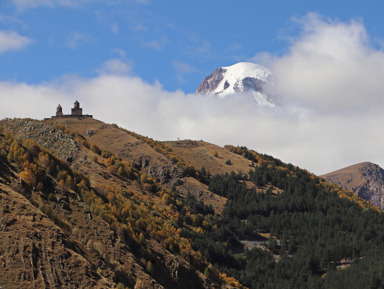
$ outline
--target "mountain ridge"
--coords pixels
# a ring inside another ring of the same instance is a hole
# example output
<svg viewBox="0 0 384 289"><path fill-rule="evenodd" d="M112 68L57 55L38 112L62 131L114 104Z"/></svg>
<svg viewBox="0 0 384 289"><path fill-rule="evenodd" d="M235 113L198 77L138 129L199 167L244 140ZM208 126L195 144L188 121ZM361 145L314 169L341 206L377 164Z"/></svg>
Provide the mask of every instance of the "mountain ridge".
<svg viewBox="0 0 384 289"><path fill-rule="evenodd" d="M376 164L369 162L363 162L361 163L355 164L326 174L321 176L328 181L336 184L350 191L356 195L383 209L384 209L384 170Z"/></svg>

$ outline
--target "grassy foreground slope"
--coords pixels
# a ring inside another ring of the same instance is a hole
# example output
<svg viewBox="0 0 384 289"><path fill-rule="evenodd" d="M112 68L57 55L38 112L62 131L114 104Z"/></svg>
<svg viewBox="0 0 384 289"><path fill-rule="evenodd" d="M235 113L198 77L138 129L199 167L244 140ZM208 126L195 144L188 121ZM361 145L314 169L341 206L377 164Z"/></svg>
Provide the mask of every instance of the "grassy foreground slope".
<svg viewBox="0 0 384 289"><path fill-rule="evenodd" d="M197 251L192 249L191 241L182 235L182 230L198 230L205 217L192 213L178 191L166 188L127 159L119 158L109 150L89 142L81 135L65 127L54 126L40 121L15 119L2 122L0 139L1 151L6 168L12 168L13 178L8 177L7 171L1 171L6 178L4 185L13 189L18 195L22 195L31 206L38 209L52 222L58 227L59 232L69 239L70 248L83 257L89 264L92 282L104 282L112 287L117 286L123 288L227 288L233 280L216 271ZM55 260L43 258L44 262L40 267L36 262L32 262L32 269L39 273L23 276L24 265L12 267L15 280L3 279L4 285L14 284L22 288L30 288L38 279L41 284L47 275L55 275L50 271L44 271ZM51 276L52 284L61 288L88 287L64 281L63 276L55 279ZM63 266L68 275L76 276L76 266ZM0 218L6 219L7 207ZM37 239L42 237L37 227ZM4 267L8 266L9 261L4 261ZM13 254L8 258L18 258ZM184 220L193 220L191 224ZM37 284L35 288L44 288ZM211 225L205 221L205 226Z"/></svg>
<svg viewBox="0 0 384 289"><path fill-rule="evenodd" d="M266 155L259 154L244 147L221 147L201 141L159 142L121 128L92 119L60 119L45 122L22 119L1 121L2 130L0 141L3 166L0 170L3 201L7 190L12 190L55 227L65 240L64 247L85 262L79 263L93 286L128 288L222 288L246 286L250 288L364 288L384 286L382 271L383 263L384 220L381 211L369 203L338 187L306 171ZM32 256L30 274L23 273L25 266L18 261L14 267L16 286L28 288L25 284L35 284L38 289L45 281L63 287L66 279L50 264L56 264L56 260L39 256L52 249L37 251L33 248L39 244L32 238L32 255L26 248L22 256ZM21 244L17 243L16 253L5 255L4 268L11 264L8 260L20 260ZM4 221L12 208L4 207L1 217ZM40 242L46 242L46 236L39 233ZM7 226L2 226L0 232L5 235Z"/></svg>

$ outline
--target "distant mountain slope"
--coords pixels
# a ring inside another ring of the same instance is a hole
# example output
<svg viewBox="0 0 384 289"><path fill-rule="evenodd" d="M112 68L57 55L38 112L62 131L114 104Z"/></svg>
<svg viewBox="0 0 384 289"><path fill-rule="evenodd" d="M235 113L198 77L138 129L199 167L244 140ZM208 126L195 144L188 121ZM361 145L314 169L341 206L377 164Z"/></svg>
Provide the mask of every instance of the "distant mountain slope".
<svg viewBox="0 0 384 289"><path fill-rule="evenodd" d="M272 75L269 69L257 64L248 62L240 62L231 66L218 68L210 75L203 80L197 89L196 93L205 94L213 94L220 98L237 93L250 93L258 104L273 107L277 105L277 102L274 96L269 92L272 79Z"/></svg>
<svg viewBox="0 0 384 289"><path fill-rule="evenodd" d="M336 184L348 190L358 196L383 209L384 209L384 170L377 165L369 162L365 162L357 164L323 175L322 177L328 181Z"/></svg>

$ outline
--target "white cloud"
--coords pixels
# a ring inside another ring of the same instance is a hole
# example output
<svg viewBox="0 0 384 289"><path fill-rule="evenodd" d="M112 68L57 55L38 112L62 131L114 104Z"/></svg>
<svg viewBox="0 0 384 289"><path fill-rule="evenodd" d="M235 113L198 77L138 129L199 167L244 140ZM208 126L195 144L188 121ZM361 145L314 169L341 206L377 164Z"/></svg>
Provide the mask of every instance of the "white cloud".
<svg viewBox="0 0 384 289"><path fill-rule="evenodd" d="M32 42L29 38L22 36L15 32L11 31L0 31L0 54L6 51L11 50L18 50L23 48Z"/></svg>
<svg viewBox="0 0 384 289"><path fill-rule="evenodd" d="M277 88L287 99L296 101L315 110L331 112L337 112L349 110L356 110L369 109L373 103L377 105L383 105L382 93L384 89L384 53L371 47L369 43L369 38L362 21L352 21L347 23L324 20L314 14L310 14L301 20L303 27L303 33L292 45L289 54L277 60L272 67L277 81Z"/></svg>
<svg viewBox="0 0 384 289"><path fill-rule="evenodd" d="M124 74L130 70L122 60L111 59L102 66L104 73L91 79L69 78L35 86L18 83L0 83L0 118L8 116L43 118L53 114L58 103L62 104L64 111L69 111L75 99L79 100L85 113L93 114L95 118L111 123L116 123L130 130L160 140L183 138L201 139L221 145L229 144L246 146L259 152L268 154L320 174L362 161L372 161L384 167L384 137L381 132L384 121L383 105L384 54L379 50L373 49L369 44L369 38L362 22L354 21L346 23L323 20L313 14L301 19L303 33L292 42L290 52L282 57L263 57L273 64L278 90L285 98L285 105L276 109L258 107L249 95L236 95L222 99L209 96L186 94L181 91L168 92L158 83L150 84L135 76Z"/></svg>
<svg viewBox="0 0 384 289"><path fill-rule="evenodd" d="M57 6L72 7L80 6L87 3L91 2L95 2L97 0L12 0L12 1L16 7L20 10L35 8L42 6L53 7Z"/></svg>
<svg viewBox="0 0 384 289"><path fill-rule="evenodd" d="M184 80L183 76L186 74L188 74L193 73L197 71L196 68L188 64L178 61L174 61L172 64L176 72L176 78L180 83L184 82Z"/></svg>
<svg viewBox="0 0 384 289"><path fill-rule="evenodd" d="M132 71L132 67L125 62L119 59L110 59L103 64L102 67L96 71L100 74L121 75L128 74Z"/></svg>
<svg viewBox="0 0 384 289"><path fill-rule="evenodd" d="M254 56L248 60L248 61L256 63L262 65L266 67L271 67L278 58L272 54L268 52L259 52Z"/></svg>
<svg viewBox="0 0 384 289"><path fill-rule="evenodd" d="M0 107L0 112L1 118L10 117L18 117L25 118L29 117L34 118L39 118L48 117L54 114L54 110L49 111L47 107L56 107L58 103L65 104L66 100L65 93L52 87L53 86L47 84L37 85L29 85L24 83L0 82L0 96L2 105Z"/></svg>

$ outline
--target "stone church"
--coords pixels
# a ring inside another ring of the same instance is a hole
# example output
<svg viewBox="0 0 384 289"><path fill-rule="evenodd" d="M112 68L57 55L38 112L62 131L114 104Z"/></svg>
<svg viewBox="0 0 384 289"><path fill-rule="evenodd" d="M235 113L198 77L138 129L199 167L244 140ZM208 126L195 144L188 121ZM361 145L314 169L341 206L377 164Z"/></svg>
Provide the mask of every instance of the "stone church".
<svg viewBox="0 0 384 289"><path fill-rule="evenodd" d="M63 114L62 107L60 104L57 107L55 116L52 116L52 118L65 117L84 118L93 118L93 116L91 115L86 114L85 116L83 113L82 108L80 108L80 103L76 100L74 104L74 106L71 110L71 114L69 115L67 114Z"/></svg>

